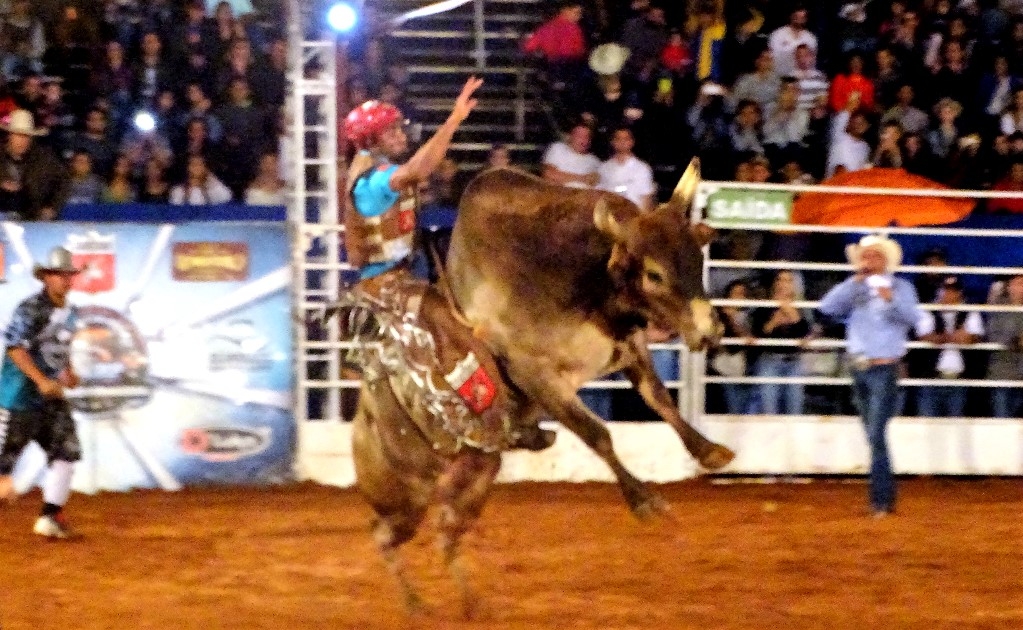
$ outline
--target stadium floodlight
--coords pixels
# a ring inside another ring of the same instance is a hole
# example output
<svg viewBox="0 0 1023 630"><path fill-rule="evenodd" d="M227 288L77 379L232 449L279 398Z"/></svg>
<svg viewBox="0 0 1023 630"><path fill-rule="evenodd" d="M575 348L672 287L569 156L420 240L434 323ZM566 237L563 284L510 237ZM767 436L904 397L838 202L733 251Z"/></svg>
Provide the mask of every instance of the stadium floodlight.
<svg viewBox="0 0 1023 630"><path fill-rule="evenodd" d="M327 13L326 19L329 26L335 31L339 33L346 33L352 30L355 26L358 20L358 15L355 8L350 4L346 2L337 2L331 6Z"/></svg>
<svg viewBox="0 0 1023 630"><path fill-rule="evenodd" d="M136 129L144 133L152 132L156 126L156 121L154 116L150 113L146 111L141 111L136 114L133 121Z"/></svg>

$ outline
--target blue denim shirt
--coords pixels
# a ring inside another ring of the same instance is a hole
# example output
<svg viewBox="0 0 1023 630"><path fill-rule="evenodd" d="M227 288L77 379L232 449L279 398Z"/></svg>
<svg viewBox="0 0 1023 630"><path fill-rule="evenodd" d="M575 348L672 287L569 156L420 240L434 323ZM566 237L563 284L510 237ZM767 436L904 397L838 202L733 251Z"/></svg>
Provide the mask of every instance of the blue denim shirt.
<svg viewBox="0 0 1023 630"><path fill-rule="evenodd" d="M50 378L55 378L69 365L71 340L79 323L78 310L75 306L58 307L50 300L44 290L21 303L16 309L8 326L4 332L4 342L7 349L15 347L25 348L40 371ZM39 408L43 403L43 399L34 384L15 364L5 350L0 373L0 408L21 411Z"/></svg>
<svg viewBox="0 0 1023 630"><path fill-rule="evenodd" d="M830 290L823 298L818 308L819 312L832 319L846 323L847 353L865 356L870 359L893 359L903 357L908 333L922 315L915 287L905 279L892 277L893 299L889 302L872 294L866 283L851 277Z"/></svg>

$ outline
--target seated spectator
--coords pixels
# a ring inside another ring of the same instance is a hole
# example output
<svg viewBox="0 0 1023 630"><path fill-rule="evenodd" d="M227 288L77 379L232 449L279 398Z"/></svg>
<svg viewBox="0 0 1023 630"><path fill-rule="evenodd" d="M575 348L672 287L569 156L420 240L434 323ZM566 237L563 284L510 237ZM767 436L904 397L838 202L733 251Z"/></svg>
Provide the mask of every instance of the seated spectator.
<svg viewBox="0 0 1023 630"><path fill-rule="evenodd" d="M489 149L484 169L510 167L511 165L510 151L507 145L503 144L495 144Z"/></svg>
<svg viewBox="0 0 1023 630"><path fill-rule="evenodd" d="M830 83L826 75L816 67L816 50L805 44L801 44L795 48L795 69L791 74L798 82L799 91L798 104L800 109L808 111L814 107L816 103L822 96L826 99L830 87Z"/></svg>
<svg viewBox="0 0 1023 630"><path fill-rule="evenodd" d="M578 94L583 82L587 52L585 37L580 23L583 13L582 3L578 0L565 0L556 16L545 22L525 39L523 46L524 52L541 58L545 66L548 87L555 106L561 108L563 116L572 116L576 108L570 104L571 99Z"/></svg>
<svg viewBox="0 0 1023 630"><path fill-rule="evenodd" d="M1008 174L997 181L991 189L995 191L1010 191L1023 193L1023 158L1018 158L1012 164ZM1023 213L1023 194L1014 198L993 198L988 200L987 207L989 212Z"/></svg>
<svg viewBox="0 0 1023 630"><path fill-rule="evenodd" d="M238 38L246 38L247 34L243 23L236 18L234 11L230 2L225 1L207 0L207 14L212 12L213 30L213 47L211 56L215 64L219 64L226 56L232 41ZM208 5L215 1L215 7L211 11Z"/></svg>
<svg viewBox="0 0 1023 630"><path fill-rule="evenodd" d="M902 149L901 153L903 164L903 169L910 173L934 179L936 171L936 167L933 156L927 143L920 133L903 133L902 140Z"/></svg>
<svg viewBox="0 0 1023 630"><path fill-rule="evenodd" d="M230 189L226 186L209 171L204 160L201 156L193 156L188 160L186 176L183 182L173 187L170 194L170 203L176 205L212 205L230 202L232 198Z"/></svg>
<svg viewBox="0 0 1023 630"><path fill-rule="evenodd" d="M69 189L66 204L94 204L98 202L104 185L101 179L93 172L91 155L82 149L74 153L71 159L69 173Z"/></svg>
<svg viewBox="0 0 1023 630"><path fill-rule="evenodd" d="M260 80L257 76L258 70L254 62L250 41L244 38L235 38L230 44L227 54L219 66L214 92L214 97L220 100L229 100L228 92L233 82L237 79L244 80L247 86L259 85ZM262 104L258 95L251 95L258 106Z"/></svg>
<svg viewBox="0 0 1023 630"><path fill-rule="evenodd" d="M889 121L881 126L878 144L873 153L871 160L872 166L886 168L901 168L903 164L901 140L902 136L902 129L897 121Z"/></svg>
<svg viewBox="0 0 1023 630"><path fill-rule="evenodd" d="M802 298L797 294L794 274L789 271L779 271L772 282L770 299L780 301L780 306L756 309L751 316L751 325L753 336L759 339L773 339L782 340L801 339L807 336L810 330L809 323L801 311L792 306L791 302ZM797 377L803 374L800 361L801 351L798 346L768 346L761 353L755 365L755 375L759 377ZM761 404L763 413L769 415L784 413L790 415L799 415L803 413L804 385L795 383L787 384L768 383L759 386Z"/></svg>
<svg viewBox="0 0 1023 630"><path fill-rule="evenodd" d="M285 205L287 188L285 184L280 178L276 152L266 152L260 158L256 176L249 186L246 191L245 200L245 205L270 206L276 206Z"/></svg>
<svg viewBox="0 0 1023 630"><path fill-rule="evenodd" d="M737 103L735 116L730 126L730 134L732 151L738 154L748 153L763 154L765 149L763 143L763 121L760 106L752 100L744 100Z"/></svg>
<svg viewBox="0 0 1023 630"><path fill-rule="evenodd" d="M877 67L874 82L876 107L881 111L892 106L896 101L896 95L898 90L905 82L901 71L898 65L898 61L893 52L887 48L879 48L876 53Z"/></svg>
<svg viewBox="0 0 1023 630"><path fill-rule="evenodd" d="M436 208L451 210L457 207L457 195L455 187L455 179L458 174L458 165L452 158L445 158L428 178L419 184L419 199L423 208Z"/></svg>
<svg viewBox="0 0 1023 630"><path fill-rule="evenodd" d="M660 53L668 43L669 35L664 8L658 5L650 4L642 14L628 19L624 25L620 43L631 52L622 72L627 81L633 81L639 85L649 82L658 63Z"/></svg>
<svg viewBox="0 0 1023 630"><path fill-rule="evenodd" d="M139 186L138 195L138 201L142 203L165 204L169 202L170 186L166 178L167 168L160 158L152 157L146 163L144 175Z"/></svg>
<svg viewBox="0 0 1023 630"><path fill-rule="evenodd" d="M848 58L846 73L836 75L832 81L830 99L829 104L833 112L841 113L848 110L851 102L856 102L855 108L862 108L868 112L875 108L874 85L863 73L863 59L860 53L854 52Z"/></svg>
<svg viewBox="0 0 1023 630"><path fill-rule="evenodd" d="M769 46L767 37L761 30L764 24L764 15L748 6L743 6L734 11L735 15L730 21L735 25L727 29L726 20L718 11L714 2L701 2L693 27L695 33L691 46L694 57L695 78L700 81L707 80L726 85L732 85L740 74L750 71L758 55ZM735 5L729 3L730 14Z"/></svg>
<svg viewBox="0 0 1023 630"><path fill-rule="evenodd" d="M265 60L259 65L252 91L260 95L260 101L265 109L272 110L283 106L287 95L288 83L287 73L288 69L288 43L286 38L278 37L271 40ZM405 85L397 80L389 73L389 82L399 86Z"/></svg>
<svg viewBox="0 0 1023 630"><path fill-rule="evenodd" d="M730 121L725 105L726 90L722 86L707 82L702 85L694 103L689 109L686 119L690 128L696 153L701 159L701 166L705 177L709 179L725 179L732 173L731 140L729 133Z"/></svg>
<svg viewBox="0 0 1023 630"><path fill-rule="evenodd" d="M224 137L220 145L224 166L217 172L222 175L224 182L232 191L234 195L240 197L245 186L252 177L254 172L261 141L265 136L267 124L262 111L251 102L249 86L245 79L237 77L232 80L229 90L229 101L217 111L217 116L223 125Z"/></svg>
<svg viewBox="0 0 1023 630"><path fill-rule="evenodd" d="M976 101L977 89L977 82L970 70L966 60L962 42L953 38L942 45L941 66L935 71L932 79L925 84L931 86L932 102L938 100L947 98L955 101L966 107L970 108L971 112Z"/></svg>
<svg viewBox="0 0 1023 630"><path fill-rule="evenodd" d="M43 62L48 74L62 78L63 84L63 99L71 111L79 113L92 101L88 93L93 61L93 52L100 42L98 28L90 12L82 12L75 3L68 3L60 9L56 23L52 28L54 42L44 54Z"/></svg>
<svg viewBox="0 0 1023 630"><path fill-rule="evenodd" d="M74 128L76 124L76 117L64 100L64 94L62 88L62 78L48 76L43 79L43 96L36 110L36 116L38 123L49 131L48 137L51 148L61 156L70 144Z"/></svg>
<svg viewBox="0 0 1023 630"><path fill-rule="evenodd" d="M108 116L108 127L112 138L118 138L130 123L130 118L133 114L132 109L135 90L135 77L133 71L126 62L123 44L115 40L107 43L102 61L94 68L91 79L91 92L106 101L109 107Z"/></svg>
<svg viewBox="0 0 1023 630"><path fill-rule="evenodd" d="M194 118L187 123L183 143L174 149L174 159L170 171L170 177L175 180L183 179L187 168L188 159L194 155L202 156L207 164L217 164L223 162L223 157L219 147L209 136L205 118Z"/></svg>
<svg viewBox="0 0 1023 630"><path fill-rule="evenodd" d="M747 376L749 364L749 350L743 347L721 346L714 350L709 363L712 369L721 376L736 377ZM755 342L751 327L748 307L720 306L717 309L719 319L724 327L723 337L728 338L739 338L744 340L747 345ZM752 385L744 383L727 383L722 385L727 412L731 414L745 414L753 412L752 405L754 398ZM726 299L739 300L750 299L749 288L743 279L735 279L727 285L722 296Z"/></svg>
<svg viewBox="0 0 1023 630"><path fill-rule="evenodd" d="M133 177L140 177L144 171L146 163L153 157L161 160L166 164L171 164L173 160L173 152L168 138L156 130L143 131L133 127L123 138L120 148L120 154L127 158L131 167Z"/></svg>
<svg viewBox="0 0 1023 630"><path fill-rule="evenodd" d="M16 102L20 108L30 112L36 119L44 101L43 75L35 73L30 73L21 78L19 87L14 96Z"/></svg>
<svg viewBox="0 0 1023 630"><path fill-rule="evenodd" d="M1023 87L1013 90L1010 104L1003 110L1000 120L1000 130L1002 134L1010 135L1016 132L1023 132Z"/></svg>
<svg viewBox="0 0 1023 630"><path fill-rule="evenodd" d="M614 152L611 158L599 167L598 189L614 192L632 201L643 211L652 210L654 206L656 189L653 179L652 170L649 165L635 156L633 150L635 143L631 130L626 127L620 127L613 132L611 143Z"/></svg>
<svg viewBox="0 0 1023 630"><path fill-rule="evenodd" d="M220 60L215 58L215 35L212 22L207 17L203 0L187 0L184 12L184 19L176 25L168 41L168 46L180 61L182 78L190 83L195 82L202 82L207 90L211 89L215 73L215 66Z"/></svg>
<svg viewBox="0 0 1023 630"><path fill-rule="evenodd" d="M13 215L16 220L29 221L46 221L56 219L66 199L68 182L67 170L48 147L37 143L34 139L46 134L46 130L35 126L32 113L20 109L14 111L0 123L0 129L7 132L6 142L0 153L0 208Z"/></svg>
<svg viewBox="0 0 1023 630"><path fill-rule="evenodd" d="M764 114L763 137L768 156L774 163L791 156L799 156L804 145L804 139L809 130L809 114L798 107L799 88L797 80L791 77L786 77L782 79L781 88L777 100L769 104Z"/></svg>
<svg viewBox="0 0 1023 630"><path fill-rule="evenodd" d="M920 13L914 8L907 7L892 31L888 35L886 45L891 49L898 59L904 75L912 77L922 74L924 50L923 34L920 24Z"/></svg>
<svg viewBox="0 0 1023 630"><path fill-rule="evenodd" d="M578 123L571 129L566 140L553 143L546 151L543 158L543 175L544 179L573 188L593 188L599 181L600 160L590 153L591 129L583 123Z"/></svg>
<svg viewBox="0 0 1023 630"><path fill-rule="evenodd" d="M983 321L978 311L927 311L915 327L916 336L921 340L941 346L947 344L976 344L985 333ZM961 386L943 386L922 386L918 392L918 415L925 417L961 417L964 411L966 396L966 388ZM953 380L959 378L967 370L966 360L961 350L953 347L944 347L939 349L925 351L926 359L921 358L926 377ZM938 304L945 306L957 306L965 303L963 285L958 278L949 276L938 293Z"/></svg>
<svg viewBox="0 0 1023 630"><path fill-rule="evenodd" d="M43 71L42 59L46 46L43 23L36 17L31 0L11 0L9 13L0 18L0 64L3 74L7 81L12 81L28 73L39 73Z"/></svg>
<svg viewBox="0 0 1023 630"><path fill-rule="evenodd" d="M844 171L855 171L865 169L869 163L870 147L864 138L871 125L863 111L857 108L857 100L853 98L847 102L847 108L835 115L832 121L831 142L827 161L826 176L830 177L840 168Z"/></svg>
<svg viewBox="0 0 1023 630"><path fill-rule="evenodd" d="M885 112L881 119L882 126L890 122L897 122L903 131L909 133L922 133L926 131L930 121L929 117L925 112L914 106L915 90L911 84L905 83L899 87L896 97L896 103Z"/></svg>
<svg viewBox="0 0 1023 630"><path fill-rule="evenodd" d="M731 103L736 103L742 100L751 100L756 102L764 112L768 105L776 100L781 88L781 78L773 69L774 60L770 50L764 50L756 59L753 72L741 75L736 81L731 94Z"/></svg>
<svg viewBox="0 0 1023 630"><path fill-rule="evenodd" d="M137 106L155 108L157 96L165 90L173 90L179 85L179 78L176 74L174 63L163 49L163 45L160 36L156 31L151 30L143 34L140 46L141 53L132 68L132 81L134 89L133 101Z"/></svg>
<svg viewBox="0 0 1023 630"><path fill-rule="evenodd" d="M867 1L843 2L839 8L837 33L838 43L838 51L844 55L857 50L863 51L875 49L877 39L868 22L868 16L866 8Z"/></svg>
<svg viewBox="0 0 1023 630"><path fill-rule="evenodd" d="M944 161L950 157L960 138L958 119L963 109L958 102L948 98L943 98L935 104L934 109L937 124L926 134L931 153L937 160Z"/></svg>
<svg viewBox="0 0 1023 630"><path fill-rule="evenodd" d="M217 143L223 138L223 127L220 121L212 112L213 103L199 82L192 82L187 85L185 92L186 103L183 109L179 114L178 123L179 131L184 131L191 119L200 119L204 122L206 134L211 142Z"/></svg>
<svg viewBox="0 0 1023 630"><path fill-rule="evenodd" d="M110 174L102 189L99 200L104 203L130 203L136 201L137 193L133 182L134 178L131 159L126 155L122 153L116 157Z"/></svg>
<svg viewBox="0 0 1023 630"><path fill-rule="evenodd" d="M1001 129L1001 117L1009 108L1015 97L1015 93L1023 86L1017 77L1013 76L1010 69L1007 57L1003 54L995 55L992 65L992 70L984 74L981 78L979 86L979 108L983 114L993 120L993 124L987 124L984 128L985 133L988 129ZM1009 120L1013 123L1010 131L1001 131L1006 135L1016 130L1015 120Z"/></svg>
<svg viewBox="0 0 1023 630"><path fill-rule="evenodd" d="M788 23L778 28L771 33L768 39L768 46L773 58L773 64L776 71L781 77L793 75L797 68L795 53L798 46L805 46L816 53L817 48L817 37L807 29L808 12L804 6L798 5L790 12Z"/></svg>
<svg viewBox="0 0 1023 630"><path fill-rule="evenodd" d="M74 134L70 143L70 153L81 151L87 152L91 159L92 169L96 172L104 173L109 171L115 157L107 127L107 113L102 109L94 106L86 113L84 129Z"/></svg>
<svg viewBox="0 0 1023 630"><path fill-rule="evenodd" d="M993 312L988 315L988 341L1005 345L1005 350L992 352L988 365L987 378L993 380L1020 380L1023 376L1023 312ZM1019 418L1020 407L1023 402L1023 389L1016 387L992 389L992 414L999 418ZM996 294L989 302L996 305L1023 306L1023 275L1016 275L1009 278L1004 284L1004 290Z"/></svg>

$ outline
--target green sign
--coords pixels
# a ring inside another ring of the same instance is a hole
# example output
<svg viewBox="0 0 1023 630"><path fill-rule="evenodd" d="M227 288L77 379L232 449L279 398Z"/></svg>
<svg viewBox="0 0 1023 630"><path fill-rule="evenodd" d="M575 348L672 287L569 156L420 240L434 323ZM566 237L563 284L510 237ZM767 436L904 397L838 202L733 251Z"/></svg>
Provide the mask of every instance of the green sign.
<svg viewBox="0 0 1023 630"><path fill-rule="evenodd" d="M707 219L714 222L731 223L791 224L793 196L790 192L778 191L722 189L716 191L709 196L707 204Z"/></svg>

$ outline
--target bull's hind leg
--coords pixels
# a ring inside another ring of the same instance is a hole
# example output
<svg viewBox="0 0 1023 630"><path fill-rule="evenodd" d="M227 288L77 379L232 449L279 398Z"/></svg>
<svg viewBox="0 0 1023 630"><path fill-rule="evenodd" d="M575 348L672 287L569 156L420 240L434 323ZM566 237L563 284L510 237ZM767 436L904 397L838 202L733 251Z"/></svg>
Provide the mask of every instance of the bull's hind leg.
<svg viewBox="0 0 1023 630"><path fill-rule="evenodd" d="M404 561L399 552L400 546L412 538L425 513L425 509L412 509L407 511L380 516L373 522L373 533L374 539L386 563L388 570L395 578L399 586L405 607L411 613L415 613L423 609L424 603L408 577Z"/></svg>
<svg viewBox="0 0 1023 630"><path fill-rule="evenodd" d="M478 598L469 581L468 575L459 555L459 544L462 536L479 517L500 466L500 455L484 453L474 449L467 449L456 455L438 481L436 491L438 506L438 544L445 564L459 589L464 616L470 619L475 616L479 605Z"/></svg>

